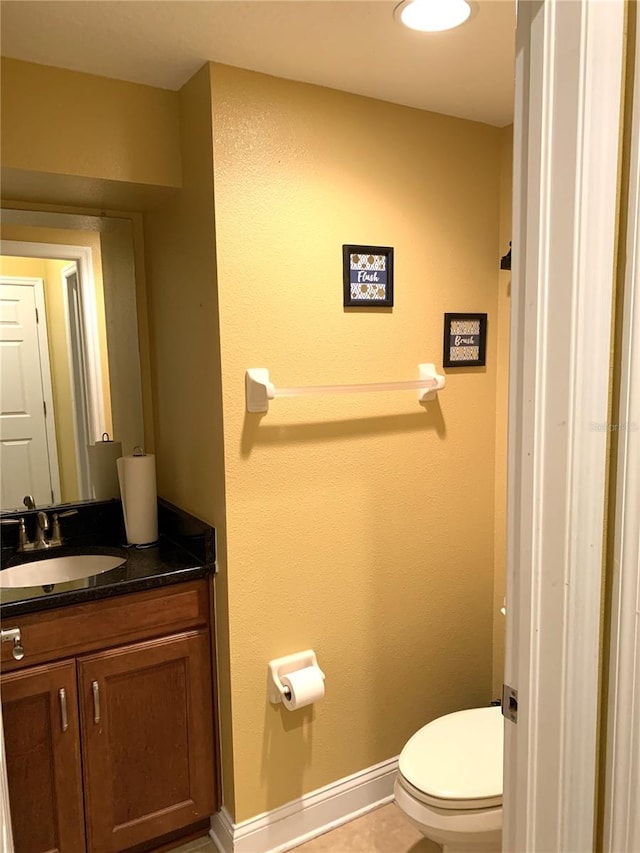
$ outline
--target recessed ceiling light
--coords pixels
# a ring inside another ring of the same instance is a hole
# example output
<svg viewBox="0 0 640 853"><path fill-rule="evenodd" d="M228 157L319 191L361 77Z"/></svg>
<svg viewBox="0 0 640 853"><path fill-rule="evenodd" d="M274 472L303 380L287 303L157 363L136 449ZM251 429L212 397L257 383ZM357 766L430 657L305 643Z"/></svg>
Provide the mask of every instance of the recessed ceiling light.
<svg viewBox="0 0 640 853"><path fill-rule="evenodd" d="M470 17L473 5L465 0L404 0L396 8L394 12L396 19L409 28L424 32L438 32L454 28L462 24Z"/></svg>

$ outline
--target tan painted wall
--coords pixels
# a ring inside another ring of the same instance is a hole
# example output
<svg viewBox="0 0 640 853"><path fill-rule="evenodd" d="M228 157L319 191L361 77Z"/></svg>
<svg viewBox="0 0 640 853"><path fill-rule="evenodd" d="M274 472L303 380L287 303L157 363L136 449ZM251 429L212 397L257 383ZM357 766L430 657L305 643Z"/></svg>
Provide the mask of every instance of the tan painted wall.
<svg viewBox="0 0 640 853"><path fill-rule="evenodd" d="M495 455L497 263L499 249L500 131L494 128L222 66L213 66L214 175L224 414L230 666L232 693L235 818L240 821L398 753L409 735L428 720L455 709L486 703L491 699ZM447 389L423 411L412 392L275 401L265 417L245 414L243 379L247 366L267 366L276 385L369 381L412 378L420 361L441 362L443 312L450 310L489 312L488 369L449 371ZM396 299L393 311L343 311L341 247L346 241L396 247ZM295 715L268 704L264 682L268 659L311 646L326 673L326 699ZM187 420L201 413L194 400L181 416Z"/></svg>
<svg viewBox="0 0 640 853"><path fill-rule="evenodd" d="M11 59L3 58L1 62L1 132L2 166L12 169L96 178L142 184L181 186L178 93L152 87Z"/></svg>
<svg viewBox="0 0 640 853"><path fill-rule="evenodd" d="M506 592L506 561L507 461L510 313L511 272L498 271L498 284L496 376L496 453L494 502L495 506L494 581L493 626L493 699L501 698L503 679L505 644L505 616L500 612ZM511 229L513 150L513 125L501 130L500 201L500 257L507 252L512 233Z"/></svg>
<svg viewBox="0 0 640 853"><path fill-rule="evenodd" d="M60 280L62 268L68 265L68 261L19 257L1 256L0 261L0 271L1 275L43 278L49 355L56 435L56 443L62 502L78 500L79 496L69 366L69 350L63 301Z"/></svg>
<svg viewBox="0 0 640 853"><path fill-rule="evenodd" d="M176 198L144 215L144 235L151 351L155 445L159 495L216 525L219 573L215 581L218 671L224 802L234 805L229 634L227 605L228 597L226 555L225 474L222 421L222 400L213 190L213 149L209 66L205 66L180 92L180 113L183 159L183 189Z"/></svg>

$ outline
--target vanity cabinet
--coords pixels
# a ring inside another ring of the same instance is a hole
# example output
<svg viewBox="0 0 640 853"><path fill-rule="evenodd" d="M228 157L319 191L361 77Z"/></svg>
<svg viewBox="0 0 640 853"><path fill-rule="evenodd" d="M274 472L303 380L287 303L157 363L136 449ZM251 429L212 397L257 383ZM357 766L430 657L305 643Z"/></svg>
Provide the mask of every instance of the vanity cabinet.
<svg viewBox="0 0 640 853"><path fill-rule="evenodd" d="M76 687L76 668L74 662L66 662L44 667L37 667L2 676L1 682L7 770L9 780L12 822L16 853L80 851L85 849L84 818L82 804L82 780Z"/></svg>
<svg viewBox="0 0 640 853"><path fill-rule="evenodd" d="M92 655L79 661L78 668L83 759L85 770L85 805L89 851L124 851L148 839L161 836L213 813L213 731L211 709L208 642L208 631L195 631Z"/></svg>
<svg viewBox="0 0 640 853"><path fill-rule="evenodd" d="M205 580L159 590L18 618L26 658L0 677L10 798L16 853L80 853L113 853L117 851L153 849L154 844L207 819L215 810L214 731L208 594ZM57 631L65 660L21 668L31 656L37 660L45 653L38 647L44 619L61 628L59 620L66 622L66 630ZM136 618L117 629L117 609ZM122 633L136 636L136 642L116 645L114 641ZM161 629L167 622L184 629L167 634Z"/></svg>

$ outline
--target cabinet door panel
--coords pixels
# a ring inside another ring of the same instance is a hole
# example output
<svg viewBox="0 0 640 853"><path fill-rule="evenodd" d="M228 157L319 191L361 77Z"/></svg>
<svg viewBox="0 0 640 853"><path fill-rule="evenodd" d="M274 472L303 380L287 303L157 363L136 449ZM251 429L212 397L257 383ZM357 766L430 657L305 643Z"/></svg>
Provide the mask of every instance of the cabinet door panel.
<svg viewBox="0 0 640 853"><path fill-rule="evenodd" d="M77 702L75 662L67 662L44 667L38 667L4 675L0 680L2 696L5 745L13 834L16 853L78 853L85 850L83 804ZM66 707L66 730L63 731L63 702ZM64 698L60 697L59 690L64 690Z"/></svg>
<svg viewBox="0 0 640 853"><path fill-rule="evenodd" d="M88 845L91 853L115 853L193 823L210 815L214 809L214 782L210 660L208 631L202 630L172 636L84 657L78 662L83 736Z"/></svg>

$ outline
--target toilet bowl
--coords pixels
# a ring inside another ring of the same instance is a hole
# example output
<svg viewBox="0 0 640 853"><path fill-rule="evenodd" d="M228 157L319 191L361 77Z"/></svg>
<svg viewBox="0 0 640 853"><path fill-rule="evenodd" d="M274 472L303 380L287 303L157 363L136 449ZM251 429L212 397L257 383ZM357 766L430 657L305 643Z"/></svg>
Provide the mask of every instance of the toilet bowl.
<svg viewBox="0 0 640 853"><path fill-rule="evenodd" d="M500 707L491 706L455 712L430 722L413 735L402 750L394 790L395 801L399 807L424 836L443 846L445 853L497 853L501 850L503 757L503 724Z"/></svg>

